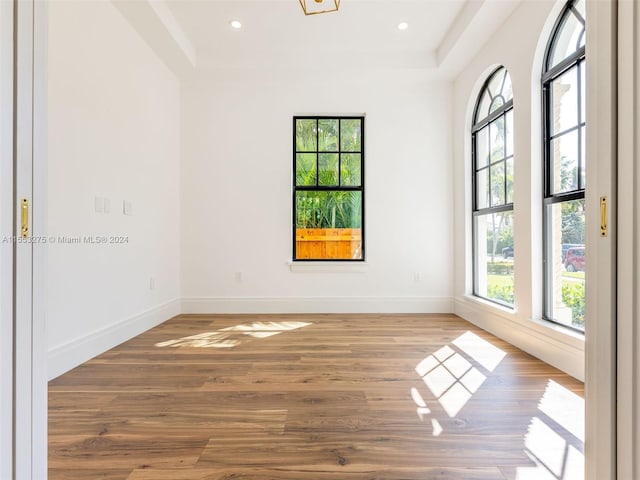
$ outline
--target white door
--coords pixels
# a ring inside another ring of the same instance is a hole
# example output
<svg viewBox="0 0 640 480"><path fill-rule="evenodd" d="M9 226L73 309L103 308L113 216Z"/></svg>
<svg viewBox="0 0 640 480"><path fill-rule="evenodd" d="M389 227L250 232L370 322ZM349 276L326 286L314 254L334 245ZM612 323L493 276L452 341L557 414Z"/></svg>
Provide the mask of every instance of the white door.
<svg viewBox="0 0 640 480"><path fill-rule="evenodd" d="M0 2L0 479L12 479L13 435L13 373L14 369L13 356L13 261L15 244L13 234L14 191L13 184L13 83L13 4L9 2Z"/></svg>
<svg viewBox="0 0 640 480"><path fill-rule="evenodd" d="M0 315L0 357L1 363L0 390L0 479L46 480L46 336L44 320L44 294L42 286L45 245L45 202L46 189L42 187L46 178L44 149L46 145L45 114L46 99L44 61L46 50L41 44L46 38L44 7L31 0L0 1Z"/></svg>

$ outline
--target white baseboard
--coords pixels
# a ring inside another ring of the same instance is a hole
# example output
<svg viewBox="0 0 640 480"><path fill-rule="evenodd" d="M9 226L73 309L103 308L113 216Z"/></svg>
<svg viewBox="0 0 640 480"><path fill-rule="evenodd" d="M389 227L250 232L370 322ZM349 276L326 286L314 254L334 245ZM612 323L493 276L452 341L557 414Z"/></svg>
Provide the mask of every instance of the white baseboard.
<svg viewBox="0 0 640 480"><path fill-rule="evenodd" d="M258 313L451 313L453 309L452 299L448 297L333 297L329 298L317 297L240 297L233 298L225 297L187 297L182 299L182 313L223 313L227 314Z"/></svg>
<svg viewBox="0 0 640 480"><path fill-rule="evenodd" d="M464 319L568 374L581 381L585 379L585 343L582 335L548 322L521 319L515 313L505 312L498 308L486 305L481 302L465 298L457 298L454 302L455 306L454 313Z"/></svg>
<svg viewBox="0 0 640 480"><path fill-rule="evenodd" d="M585 373L584 354L584 338L545 323L519 319L516 315L464 298L455 300L448 297L237 297L187 297L176 299L67 343L50 349L48 353L48 378L52 379L131 338L181 313L190 314L313 313L453 313L580 380L584 380Z"/></svg>
<svg viewBox="0 0 640 480"><path fill-rule="evenodd" d="M47 372L49 381L94 357L142 333L147 330L156 326L175 316L180 314L180 299L175 299L142 313L113 324L62 345L51 348L48 352L48 359Z"/></svg>

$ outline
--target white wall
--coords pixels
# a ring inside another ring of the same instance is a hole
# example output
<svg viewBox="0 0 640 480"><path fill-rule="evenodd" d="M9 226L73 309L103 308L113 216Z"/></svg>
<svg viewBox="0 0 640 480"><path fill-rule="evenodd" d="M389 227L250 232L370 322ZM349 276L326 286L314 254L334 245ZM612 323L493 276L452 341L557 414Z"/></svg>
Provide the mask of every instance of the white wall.
<svg viewBox="0 0 640 480"><path fill-rule="evenodd" d="M48 244L48 319L49 377L53 378L70 368L178 313L179 309L179 216L180 90L178 81L109 1L100 0L88 2L49 2L49 153L49 236L57 240ZM57 237L98 236L126 236L129 242L122 244L59 244ZM96 196L110 199L111 213L96 213L93 206ZM123 200L132 202L132 216L123 215ZM156 284L150 289L151 276Z"/></svg>
<svg viewBox="0 0 640 480"><path fill-rule="evenodd" d="M542 285L541 168L540 111L541 107L540 78L542 59L548 36L563 4L554 0L524 1L459 75L454 82L453 105L455 208L455 313L534 355L580 379L584 379L584 337L540 320L542 315ZM515 311L500 308L472 296L471 264L470 135L471 114L479 91L488 74L498 65L503 65L509 70L513 83L514 98L515 160L514 172L515 190L514 204L515 286Z"/></svg>
<svg viewBox="0 0 640 480"><path fill-rule="evenodd" d="M204 74L183 86L182 164L182 303L184 312L412 312L451 311L452 279L452 216L450 83L431 80L418 70L388 71L281 71L227 70ZM328 114L366 114L365 204L366 234L366 264L363 269L340 265L324 271L291 268L291 224L292 116L298 114Z"/></svg>

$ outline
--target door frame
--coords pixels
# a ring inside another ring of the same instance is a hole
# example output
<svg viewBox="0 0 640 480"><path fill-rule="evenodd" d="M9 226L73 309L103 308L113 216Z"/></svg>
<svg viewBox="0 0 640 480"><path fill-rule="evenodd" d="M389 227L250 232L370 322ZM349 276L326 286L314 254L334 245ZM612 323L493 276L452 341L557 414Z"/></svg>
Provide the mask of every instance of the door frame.
<svg viewBox="0 0 640 480"><path fill-rule="evenodd" d="M640 150L640 117L637 113L640 108L640 55L640 6L636 1L620 0L618 15L618 126L618 157L619 217L625 221L620 221L618 244L618 358L618 401L617 445L617 473L619 479L639 478L640 472L640 389L640 327L638 323L640 287L638 276L640 269L640 257L637 245L640 240L640 169L638 165Z"/></svg>
<svg viewBox="0 0 640 480"><path fill-rule="evenodd" d="M13 88L14 78L14 6L12 2L0 2L0 106L0 179L0 236L2 240L0 244L0 365L4 366L0 379L0 478L13 478L13 373L14 369L13 352L13 300L14 284L13 280L14 234L13 138L14 96Z"/></svg>
<svg viewBox="0 0 640 480"><path fill-rule="evenodd" d="M32 90L33 96L32 139L33 143L32 198L33 223L32 228L34 237L45 239L48 234L48 2L41 0L28 0L33 6L32 30L33 42ZM40 242L33 245L32 260L32 323L33 327L32 348L33 389L32 408L32 429L34 441L32 447L32 480L46 480L48 476L48 381L47 366L48 352L46 312L46 289L48 270L47 250L46 243Z"/></svg>
<svg viewBox="0 0 640 480"><path fill-rule="evenodd" d="M589 101L599 116L589 119L589 128L600 133L589 140L590 158L611 158L614 164L591 168L587 199L593 221L600 196L609 195L609 239L598 238L595 227L587 241L598 255L587 268L596 288L588 292L587 333L587 435L592 443L587 448L587 479L615 478L616 458L619 478L632 478L639 473L640 446L633 432L640 431L640 371L636 349L640 344L640 328L635 324L640 293L637 275L640 264L636 246L640 236L639 203L640 174L633 161L638 155L640 130L638 118L628 109L639 108L640 88L636 80L640 80L640 50L637 31L640 26L640 7L632 0L613 0L609 2L587 1L591 14L599 7L597 16L589 15L590 21L610 28L590 28L588 64L598 64L590 72ZM42 480L47 478L47 392L45 314L46 250L44 244L29 244L17 254L16 291L13 291L13 271L10 276L0 268L0 360L13 363L14 353L18 375L11 377L3 373L0 383L0 424L4 426L15 403L17 409L16 432L4 427L0 432L0 447L15 438L15 457L10 464L5 462L8 450L0 448L0 478L5 478L6 468L17 467L8 478ZM8 180L18 173L15 196L11 185L11 201L26 195L31 199L31 230L34 237L46 236L46 199L47 191L46 152L47 138L46 121L47 7L45 1L17 0L13 2L0 2L0 14L15 10L17 76L15 85L20 88L15 114L19 121L15 159L20 172L13 172L13 162L0 161L0 201L6 205ZM16 206L0 213L0 232L5 233L9 220L13 231L19 218ZM620 25L619 47L635 61L617 64L615 35L618 20ZM621 198L634 200L619 204L620 236L615 236L616 180L619 184ZM632 121L631 138L621 136L619 145L615 126L618 121ZM615 100L617 67L621 69L619 88L633 93L632 98ZM13 257L13 246L0 243L0 260L3 264ZM8 25L4 15L0 15L0 42ZM2 43L0 50L0 60L14 49ZM616 145L620 150L618 179L615 174ZM616 419L616 372L618 397L630 400L619 404ZM7 315L14 293L17 302L15 316L13 310ZM616 241L620 252L619 270L616 278ZM0 112L0 129L5 127L7 112ZM1 155L14 145L0 143ZM611 101L608 107L600 102L607 97ZM0 98L6 99L6 92L0 91ZM16 333L16 343L8 342ZM19 261L25 258L28 268ZM616 421L618 443L616 452Z"/></svg>
<svg viewBox="0 0 640 480"><path fill-rule="evenodd" d="M47 172L46 168L47 130L46 126L47 88L46 64L47 54L47 13L46 2L33 0L13 0L14 13L14 107L13 126L14 130L13 161L13 234L15 238L13 264L13 353L13 401L12 476L7 478L32 480L47 479L47 399L45 297L46 263ZM20 238L22 198L29 201L28 235L26 239Z"/></svg>

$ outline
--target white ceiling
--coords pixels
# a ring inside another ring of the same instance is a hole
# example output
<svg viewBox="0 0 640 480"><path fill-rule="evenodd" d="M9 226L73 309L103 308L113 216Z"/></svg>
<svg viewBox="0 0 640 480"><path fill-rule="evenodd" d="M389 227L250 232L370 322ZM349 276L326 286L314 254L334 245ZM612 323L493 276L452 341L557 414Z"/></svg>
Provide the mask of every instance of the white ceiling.
<svg viewBox="0 0 640 480"><path fill-rule="evenodd" d="M432 62L432 55L463 5L464 0L398 0L384 1L342 0L340 11L305 17L298 0L227 1L181 0L166 0L167 5L195 47L199 65L242 66L269 63L283 66L294 63L312 67L321 61L323 67L330 67L334 61L340 68L351 62L360 63L378 60L388 62L408 54L413 62L421 62L423 67ZM228 23L233 19L241 21L244 27L240 30L233 30ZM403 21L410 22L410 28L405 31L398 30L397 25Z"/></svg>
<svg viewBox="0 0 640 480"><path fill-rule="evenodd" d="M342 0L339 12L304 16L298 0L159 0L123 1L113 0L115 4L169 65L181 74L193 69L204 70L237 68L320 69L405 68L453 72L474 54L495 28L508 17L520 0ZM229 24L232 19L243 23L242 30L233 30ZM410 26L405 32L398 30L397 25L405 20Z"/></svg>

